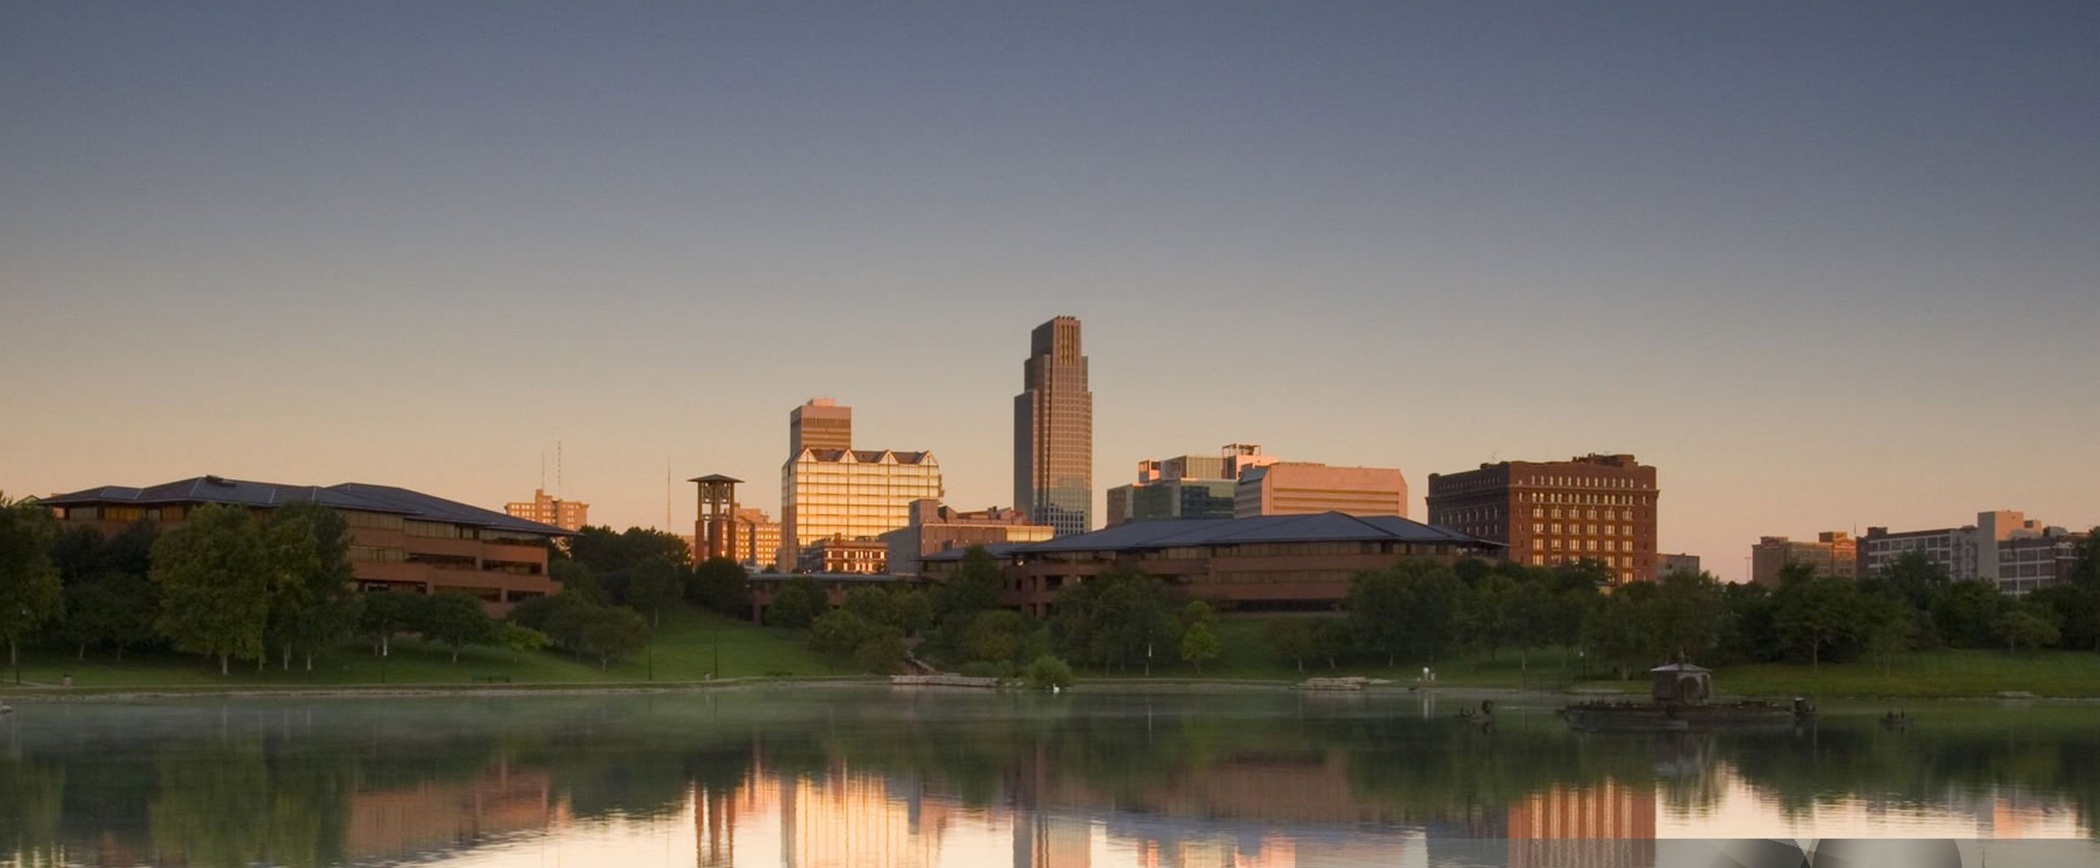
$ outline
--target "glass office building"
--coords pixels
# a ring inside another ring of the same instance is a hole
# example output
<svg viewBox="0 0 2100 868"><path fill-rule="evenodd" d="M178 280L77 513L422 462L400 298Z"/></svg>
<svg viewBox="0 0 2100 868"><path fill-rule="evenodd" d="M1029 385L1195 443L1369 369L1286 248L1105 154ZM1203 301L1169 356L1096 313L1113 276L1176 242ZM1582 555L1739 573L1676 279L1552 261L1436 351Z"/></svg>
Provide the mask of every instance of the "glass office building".
<svg viewBox="0 0 2100 868"><path fill-rule="evenodd" d="M1015 503L1033 523L1052 526L1058 536L1086 533L1092 526L1092 395L1088 388L1087 358L1082 353L1080 322L1074 317L1058 317L1035 328L1031 335L1031 354L1024 367L1024 391L1015 397Z"/></svg>

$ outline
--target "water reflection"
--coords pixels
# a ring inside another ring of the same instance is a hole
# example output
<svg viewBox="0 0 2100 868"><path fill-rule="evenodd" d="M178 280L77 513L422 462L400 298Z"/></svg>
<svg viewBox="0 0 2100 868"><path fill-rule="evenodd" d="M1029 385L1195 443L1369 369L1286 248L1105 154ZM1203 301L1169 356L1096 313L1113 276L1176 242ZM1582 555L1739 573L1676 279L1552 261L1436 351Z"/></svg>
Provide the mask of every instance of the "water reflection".
<svg viewBox="0 0 2100 868"><path fill-rule="evenodd" d="M1505 702L1491 728L1439 712L1420 696L1001 695L853 690L770 690L691 695L483 699L295 700L27 705L0 727L0 862L28 865L613 865L1117 868L1124 866L1637 866L1715 864L1713 839L1781 839L1775 853L1820 839L1955 838L1993 864L2100 864L2089 843L2100 798L2100 715L2082 706L2031 707L2014 716L1990 704L1935 707L1908 731L1880 730L1871 711L1833 714L1803 733L1649 737L1569 733L1544 707ZM2073 839L2046 850L2007 848L2019 838Z"/></svg>

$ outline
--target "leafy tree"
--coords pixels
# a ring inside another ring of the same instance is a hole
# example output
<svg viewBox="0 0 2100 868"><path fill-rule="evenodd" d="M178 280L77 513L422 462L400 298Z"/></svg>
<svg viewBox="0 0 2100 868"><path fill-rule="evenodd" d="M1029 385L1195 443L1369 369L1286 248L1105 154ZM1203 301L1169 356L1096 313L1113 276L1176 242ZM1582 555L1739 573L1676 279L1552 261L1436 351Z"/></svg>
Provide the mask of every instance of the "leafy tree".
<svg viewBox="0 0 2100 868"><path fill-rule="evenodd" d="M680 568L675 564L660 557L653 557L628 570L625 596L626 602L638 610L647 613L653 626L660 625L660 614L663 609L674 605L681 599L684 583Z"/></svg>
<svg viewBox="0 0 2100 868"><path fill-rule="evenodd" d="M260 661L269 611L270 559L260 530L246 508L222 504L205 504L191 511L187 525L164 532L154 543L152 576L162 589L163 610L158 626L180 651L218 657L222 676L228 673L228 661L233 656Z"/></svg>
<svg viewBox="0 0 2100 868"><path fill-rule="evenodd" d="M1858 650L1864 641L1864 627L1870 616L1868 599L1851 580L1833 577L1816 577L1783 584L1775 596L1774 624L1782 649L1793 659L1806 658L1818 668L1822 659L1840 659Z"/></svg>
<svg viewBox="0 0 2100 868"><path fill-rule="evenodd" d="M493 645L500 635L497 623L488 616L480 600L468 594L456 592L443 592L428 597L415 626L425 639L445 645L451 650L451 661L456 663L464 645Z"/></svg>
<svg viewBox="0 0 2100 868"><path fill-rule="evenodd" d="M735 561L725 557L715 557L704 561L691 572L686 591L687 600L715 612L740 617L748 617L751 601L748 575L742 566Z"/></svg>
<svg viewBox="0 0 2100 868"><path fill-rule="evenodd" d="M1880 595L1866 597L1865 616L1862 626L1865 632L1864 649L1882 668L1884 675L1889 674L1893 656L1912 649L1918 629L1917 613L1897 599Z"/></svg>
<svg viewBox="0 0 2100 868"><path fill-rule="evenodd" d="M1216 632L1216 618L1208 604L1199 600L1190 602L1184 609L1180 654L1183 661L1192 664L1200 675L1204 663L1217 658L1222 652L1222 643Z"/></svg>
<svg viewBox="0 0 2100 868"><path fill-rule="evenodd" d="M418 592L389 590L364 593L358 612L357 630L361 633L372 636L375 642L374 652L378 656L390 656L391 637L400 632L414 632L423 619L423 611L430 598Z"/></svg>
<svg viewBox="0 0 2100 868"><path fill-rule="evenodd" d="M267 633L283 650L283 668L288 670L294 649L303 652L306 671L311 671L314 651L331 646L349 635L358 623L360 596L355 591L353 571L348 558L349 537L347 522L335 511L311 502L286 505L272 514L263 535L270 562L270 613Z"/></svg>
<svg viewBox="0 0 2100 868"><path fill-rule="evenodd" d="M2057 642L2059 638L2059 628L2043 613L2028 605L2012 604L2003 607L1992 623L1993 631L2003 637L2009 651L2015 653L2024 648L2031 651Z"/></svg>
<svg viewBox="0 0 2100 868"><path fill-rule="evenodd" d="M1344 602L1351 631L1362 648L1385 655L1388 668L1396 665L1400 654L1411 650L1407 609L1411 602L1408 589L1395 569L1362 572L1353 578Z"/></svg>
<svg viewBox="0 0 2100 868"><path fill-rule="evenodd" d="M1979 648L1993 647L2001 638L1995 626L2008 601L1991 582L1967 581L1942 586L1932 597L1930 609L1932 619L1940 636L1946 641L1958 647Z"/></svg>
<svg viewBox="0 0 2100 868"><path fill-rule="evenodd" d="M868 639L875 628L867 619L852 611L842 608L829 611L815 618L810 625L810 647L820 653L837 660L849 658L864 640Z"/></svg>
<svg viewBox="0 0 2100 868"><path fill-rule="evenodd" d="M1728 614L1728 630L1722 641L1722 652L1731 661L1777 661L1782 655L1775 619L1776 604L1770 586L1753 583L1739 583L1726 586L1723 590L1723 598Z"/></svg>
<svg viewBox="0 0 2100 868"><path fill-rule="evenodd" d="M588 567L594 575L604 576L632 569L649 560L659 558L681 567L690 563L690 549L682 538L674 534L649 528L631 527L621 532L614 532L609 526L586 526L568 540L569 558Z"/></svg>
<svg viewBox="0 0 2100 868"><path fill-rule="evenodd" d="M1450 566L1425 558L1405 559L1389 569L1358 574L1343 604L1351 625L1366 648L1386 655L1388 666L1396 665L1399 654L1432 662L1458 641L1467 590Z"/></svg>
<svg viewBox="0 0 2100 868"><path fill-rule="evenodd" d="M828 609L828 601L824 591L815 580L806 576L799 576L784 583L775 594L773 602L765 611L765 622L769 625L796 629L807 628L817 616Z"/></svg>
<svg viewBox="0 0 2100 868"><path fill-rule="evenodd" d="M1317 648L1314 641L1314 624L1307 618L1277 618L1269 621L1264 625L1265 638L1279 657L1293 662L1299 672L1303 672L1307 659L1318 659Z"/></svg>
<svg viewBox="0 0 2100 868"><path fill-rule="evenodd" d="M920 634L932 626L933 618L930 596L924 592L916 589L911 589L892 594L892 601L895 623L907 636Z"/></svg>
<svg viewBox="0 0 2100 868"><path fill-rule="evenodd" d="M508 614L508 620L512 623L544 635L552 645L580 654L583 644L583 630L595 610L601 607L581 595L566 592L527 600L516 604Z"/></svg>
<svg viewBox="0 0 2100 868"><path fill-rule="evenodd" d="M1489 573L1469 583L1471 590L1463 605L1465 630L1473 642L1487 649L1490 661L1495 659L1496 653L1504 644L1519 641L1516 597L1519 593L1520 583L1506 575Z"/></svg>
<svg viewBox="0 0 2100 868"><path fill-rule="evenodd" d="M1027 630L1026 620L1016 610L994 609L978 612L963 632L958 651L963 662L1010 663L1015 659Z"/></svg>
<svg viewBox="0 0 2100 868"><path fill-rule="evenodd" d="M1311 632L1311 639L1314 657L1326 661L1331 669L1337 668L1339 660L1349 655L1351 649L1352 631L1346 621L1339 619L1326 619L1316 623Z"/></svg>
<svg viewBox="0 0 2100 868"><path fill-rule="evenodd" d="M580 561L564 559L550 561L549 575L552 580L561 586L564 592L591 603L602 604L609 603L611 598L591 567Z"/></svg>
<svg viewBox="0 0 2100 868"><path fill-rule="evenodd" d="M893 674L900 669L907 653L902 635L896 628L888 626L878 626L868 638L861 642L854 652L853 658L857 667L866 672L879 675Z"/></svg>
<svg viewBox="0 0 2100 868"><path fill-rule="evenodd" d="M2059 640L2064 648L2090 649L2100 653L2100 586L2058 585L2033 591L2027 598L2031 603L2048 610L2053 621L2060 626Z"/></svg>
<svg viewBox="0 0 2100 868"><path fill-rule="evenodd" d="M1612 666L1620 680L1626 680L1636 669L1645 669L1661 662L1667 653L1665 641L1658 636L1650 619L1655 606L1649 605L1651 598L1660 592L1653 583L1639 582L1627 585L1604 597L1590 611L1584 621L1583 642L1598 659Z"/></svg>
<svg viewBox="0 0 2100 868"><path fill-rule="evenodd" d="M540 650L548 645L551 638L539 631L508 620L497 624L495 636L495 644L511 652L511 661L515 665L520 654Z"/></svg>
<svg viewBox="0 0 2100 868"><path fill-rule="evenodd" d="M1653 598L1654 612L1646 613L1666 653L1682 660L1704 659L1708 653L1716 649L1720 638L1725 633L1728 610L1721 585L1711 574L1701 572L1672 572L1657 581L1658 592Z"/></svg>
<svg viewBox="0 0 2100 868"><path fill-rule="evenodd" d="M1551 590L1542 581L1522 580L1516 583L1515 592L1510 601L1507 615L1509 631L1503 639L1520 652L1520 671L1528 672L1528 657L1531 650L1550 641L1556 630L1557 607Z"/></svg>
<svg viewBox="0 0 2100 868"><path fill-rule="evenodd" d="M860 587L848 591L843 595L842 608L855 614L870 624L892 626L901 628L900 619L892 594L885 589L874 587Z"/></svg>
<svg viewBox="0 0 2100 868"><path fill-rule="evenodd" d="M18 665L18 643L39 626L60 617L64 601L59 572L51 557L53 547L58 537L56 523L48 509L31 502L10 501L0 494L0 634L8 643L10 665Z"/></svg>
<svg viewBox="0 0 2100 868"><path fill-rule="evenodd" d="M1946 568L1935 561L1923 551L1911 550L1901 554L1870 579L1886 585L1894 594L1907 601L1910 606L1917 609L1928 609L1938 594L1951 583L1951 578Z"/></svg>
<svg viewBox="0 0 2100 868"><path fill-rule="evenodd" d="M612 661L626 659L646 647L650 636L648 624L639 614L625 608L600 606L591 608L581 630L581 651L597 658L604 670Z"/></svg>
<svg viewBox="0 0 2100 868"><path fill-rule="evenodd" d="M964 634L979 613L999 608L1004 585L997 560L981 546L971 546L965 553L955 572L945 581L933 589L929 602L934 633L929 640L930 650L946 657L958 655Z"/></svg>
<svg viewBox="0 0 2100 868"><path fill-rule="evenodd" d="M1023 672L1024 682L1032 689L1044 689L1069 687L1073 682L1073 672L1066 662L1056 657L1048 655L1034 657Z"/></svg>
<svg viewBox="0 0 2100 868"><path fill-rule="evenodd" d="M1053 605L1051 628L1053 641L1067 655L1098 666L1126 668L1133 664L1142 665L1148 675L1151 659L1157 652L1174 653L1178 637L1170 591L1163 580L1131 571L1114 571L1062 587Z"/></svg>

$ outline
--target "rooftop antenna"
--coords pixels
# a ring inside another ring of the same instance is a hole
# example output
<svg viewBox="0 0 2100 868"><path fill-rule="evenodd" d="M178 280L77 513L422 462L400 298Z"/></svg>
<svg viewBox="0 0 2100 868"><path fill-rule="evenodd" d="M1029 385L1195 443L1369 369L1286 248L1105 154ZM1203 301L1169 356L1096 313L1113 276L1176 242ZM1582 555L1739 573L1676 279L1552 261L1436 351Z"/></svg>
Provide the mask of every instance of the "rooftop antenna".
<svg viewBox="0 0 2100 868"><path fill-rule="evenodd" d="M538 488L542 494L544 493L546 470L546 458L544 448L540 457L540 464L539 483Z"/></svg>
<svg viewBox="0 0 2100 868"><path fill-rule="evenodd" d="M557 438L557 459L556 463L557 481L557 499L564 499L564 468L562 446L562 441Z"/></svg>

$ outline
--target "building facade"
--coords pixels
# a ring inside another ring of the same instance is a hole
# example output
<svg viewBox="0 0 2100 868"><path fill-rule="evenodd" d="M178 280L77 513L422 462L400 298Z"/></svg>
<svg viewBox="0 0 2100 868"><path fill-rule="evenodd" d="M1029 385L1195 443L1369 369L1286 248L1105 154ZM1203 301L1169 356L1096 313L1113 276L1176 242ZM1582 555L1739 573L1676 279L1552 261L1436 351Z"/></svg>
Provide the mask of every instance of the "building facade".
<svg viewBox="0 0 2100 868"><path fill-rule="evenodd" d="M1400 470L1391 468L1333 467L1317 463L1280 461L1247 468L1239 474L1235 487L1234 517L1244 518L1267 515L1313 514L1334 511L1357 516L1385 515L1407 518L1408 487Z"/></svg>
<svg viewBox="0 0 2100 868"><path fill-rule="evenodd" d="M2080 535L2030 519L2016 510L1978 512L1975 524L1958 527L1894 532L1885 527L1871 527L1857 543L1856 575L1869 576L1881 572L1907 553L1918 552L1947 571L1953 581L1987 581L1998 585L2001 591L2017 594L2067 581ZM2061 555L2070 552L2068 560Z"/></svg>
<svg viewBox="0 0 2100 868"><path fill-rule="evenodd" d="M1508 545L1511 559L1538 567L1592 560L1608 568L1618 583L1653 580L1659 576L1656 533L1659 492L1655 467L1639 464L1631 454L1593 454L1555 462L1512 461L1481 465L1477 470L1429 476L1428 522Z"/></svg>
<svg viewBox="0 0 2100 868"><path fill-rule="evenodd" d="M1804 564L1814 567L1817 576L1857 579L1857 543L1847 531L1820 532L1816 541L1795 541L1783 536L1764 536L1751 550L1751 581L1758 584L1776 586L1780 581L1782 570L1789 564Z"/></svg>
<svg viewBox="0 0 2100 868"><path fill-rule="evenodd" d="M504 512L509 516L540 524L551 525L569 531L579 531L588 524L587 515L589 505L581 502L561 499L549 495L542 489L535 489L534 500L527 502L512 502L505 505Z"/></svg>
<svg viewBox="0 0 2100 868"><path fill-rule="evenodd" d="M918 575L920 561L924 556L944 551L966 549L972 546L1046 541L1054 537L1054 529L1046 525L1030 523L1019 510L995 508L975 512L957 511L930 499L913 502L907 527L883 534L881 538L887 548L888 572L903 576Z"/></svg>
<svg viewBox="0 0 2100 868"><path fill-rule="evenodd" d="M204 476L143 488L108 486L61 495L40 501L65 525L94 527L109 536L140 520L165 528L185 523L190 512L203 504L230 504L261 513L292 503L316 502L341 514L348 526L350 563L361 591L456 592L471 594L494 608L560 591L546 573L550 541L571 535L566 530L402 488L355 483L326 486L295 486Z"/></svg>
<svg viewBox="0 0 2100 868"><path fill-rule="evenodd" d="M1449 529L1429 526L1396 516L1354 516L1332 513L1129 523L1083 535L987 549L1005 563L1006 603L1037 616L1048 615L1062 586L1118 570L1135 570L1163 579L1190 597L1218 602L1242 611L1325 613L1336 611L1359 571L1389 568L1403 558L1432 558L1452 563L1464 557L1500 558L1502 546ZM943 581L961 563L961 550L926 555L921 570L925 577Z"/></svg>
<svg viewBox="0 0 2100 868"><path fill-rule="evenodd" d="M1261 453L1259 444L1229 444L1216 456L1185 455L1166 459L1146 459L1138 462L1136 484L1113 487L1106 494L1106 525L1113 526L1130 521L1189 518L1230 518L1235 516L1236 482L1242 470L1275 463L1275 458Z"/></svg>
<svg viewBox="0 0 2100 868"><path fill-rule="evenodd" d="M945 495L940 467L934 456L928 451L862 450L850 448L851 410L820 398L790 413L790 447L798 447L782 468L782 520L775 564L782 571L801 570L805 553L823 541L875 541L881 534L908 525L912 502ZM843 437L847 447L818 449L813 443L837 444Z"/></svg>
<svg viewBox="0 0 2100 868"><path fill-rule="evenodd" d="M794 569L798 573L865 574L887 574L887 545L879 539L848 539L834 537L817 541L801 551Z"/></svg>
<svg viewBox="0 0 2100 868"><path fill-rule="evenodd" d="M1697 555L1682 553L1662 553L1657 555L1659 575L1667 575L1673 573L1698 574L1703 572L1702 559Z"/></svg>
<svg viewBox="0 0 2100 868"><path fill-rule="evenodd" d="M773 562L781 545L782 535L781 523L774 521L764 510L753 508L737 508L735 512L735 524L738 529L735 558L748 568L756 568Z"/></svg>
<svg viewBox="0 0 2100 868"><path fill-rule="evenodd" d="M1061 536L1083 533L1092 528L1092 396L1088 384L1088 359L1083 353L1079 320L1069 317L1056 317L1032 330L1031 353L1024 365L1024 388L1014 401L1014 502L1034 523L1049 525Z"/></svg>

